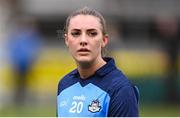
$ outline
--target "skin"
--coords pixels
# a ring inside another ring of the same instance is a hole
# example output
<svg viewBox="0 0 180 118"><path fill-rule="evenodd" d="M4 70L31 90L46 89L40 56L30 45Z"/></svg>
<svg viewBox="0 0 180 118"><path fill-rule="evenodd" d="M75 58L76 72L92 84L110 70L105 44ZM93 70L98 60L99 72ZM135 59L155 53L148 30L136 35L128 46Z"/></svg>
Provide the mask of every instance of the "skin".
<svg viewBox="0 0 180 118"><path fill-rule="evenodd" d="M109 40L107 35L103 35L102 31L102 27L100 21L100 19L94 16L90 15L78 15L71 18L68 29L67 34L65 34L65 42L72 56L76 62L78 71L80 74L81 78L85 79L94 74L96 70L97 70L101 67L107 63L102 59L102 57L101 52L103 47L104 48L107 45L108 41Z"/></svg>

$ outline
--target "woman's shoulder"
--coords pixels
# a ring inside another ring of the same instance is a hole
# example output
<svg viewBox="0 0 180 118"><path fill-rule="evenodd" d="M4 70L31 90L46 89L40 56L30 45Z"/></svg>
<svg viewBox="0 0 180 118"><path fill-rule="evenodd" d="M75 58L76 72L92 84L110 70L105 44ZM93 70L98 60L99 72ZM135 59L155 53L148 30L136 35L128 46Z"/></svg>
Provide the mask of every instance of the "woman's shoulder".
<svg viewBox="0 0 180 118"><path fill-rule="evenodd" d="M111 78L111 82L115 84L120 85L118 84L123 85L130 84L130 80L128 78L121 70L117 69L114 70L114 71L109 74L109 75Z"/></svg>
<svg viewBox="0 0 180 118"><path fill-rule="evenodd" d="M130 80L126 77L124 73L118 69L115 69L105 75L102 79L101 77L101 82L99 84L100 87L104 90L109 93L113 93L111 92L116 91L128 86L131 86L131 84Z"/></svg>
<svg viewBox="0 0 180 118"><path fill-rule="evenodd" d="M134 90L133 86L134 86L130 79L128 79L128 78L123 72L118 69L116 70L115 70L111 73L110 74L111 78L110 78L108 83L109 87L108 89L110 94L111 94L110 96L114 93L119 93L119 95L123 95L122 96L128 93L130 93L134 94Z"/></svg>
<svg viewBox="0 0 180 118"><path fill-rule="evenodd" d="M61 78L59 82L65 82L75 77L76 73L77 75L78 73L77 69L75 69L73 70Z"/></svg>
<svg viewBox="0 0 180 118"><path fill-rule="evenodd" d="M61 91L70 86L77 82L75 78L74 80L75 75L77 70L76 69L72 71L67 74L59 80L58 87L58 91L60 91ZM58 93L59 93L60 92L58 92Z"/></svg>

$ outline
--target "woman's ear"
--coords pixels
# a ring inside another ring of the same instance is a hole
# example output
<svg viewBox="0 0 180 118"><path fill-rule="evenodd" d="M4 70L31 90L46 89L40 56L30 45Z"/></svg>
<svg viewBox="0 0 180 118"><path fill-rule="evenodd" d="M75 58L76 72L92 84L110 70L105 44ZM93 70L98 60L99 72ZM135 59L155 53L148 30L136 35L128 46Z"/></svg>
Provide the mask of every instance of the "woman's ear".
<svg viewBox="0 0 180 118"><path fill-rule="evenodd" d="M67 34L64 34L65 43L67 47L69 46Z"/></svg>
<svg viewBox="0 0 180 118"><path fill-rule="evenodd" d="M107 34L103 36L102 44L102 48L103 48L108 44L109 40L109 36Z"/></svg>

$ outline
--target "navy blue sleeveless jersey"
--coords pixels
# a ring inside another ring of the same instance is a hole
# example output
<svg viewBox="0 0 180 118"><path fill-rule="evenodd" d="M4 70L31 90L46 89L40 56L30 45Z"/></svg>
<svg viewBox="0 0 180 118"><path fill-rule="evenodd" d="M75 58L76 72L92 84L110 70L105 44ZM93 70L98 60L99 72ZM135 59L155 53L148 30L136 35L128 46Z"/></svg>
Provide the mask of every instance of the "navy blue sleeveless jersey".
<svg viewBox="0 0 180 118"><path fill-rule="evenodd" d="M58 85L57 104L57 116L60 117L137 117L138 115L138 101L136 93L133 86L130 82L122 72L116 68L114 60L111 58L104 58L104 59L107 63L102 67L95 72L95 74L85 79L81 79L80 75L76 69L68 74L60 81Z"/></svg>

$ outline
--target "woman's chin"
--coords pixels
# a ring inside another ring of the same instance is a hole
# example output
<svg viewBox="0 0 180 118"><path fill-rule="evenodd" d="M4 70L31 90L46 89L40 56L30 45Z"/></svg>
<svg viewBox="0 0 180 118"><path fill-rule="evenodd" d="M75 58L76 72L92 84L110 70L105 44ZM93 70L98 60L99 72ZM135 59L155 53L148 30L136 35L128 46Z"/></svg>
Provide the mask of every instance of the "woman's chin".
<svg viewBox="0 0 180 118"><path fill-rule="evenodd" d="M77 60L79 63L88 63L92 61L88 58L81 58Z"/></svg>
<svg viewBox="0 0 180 118"><path fill-rule="evenodd" d="M89 63L93 60L88 56L80 56L76 58L76 61L79 63Z"/></svg>

